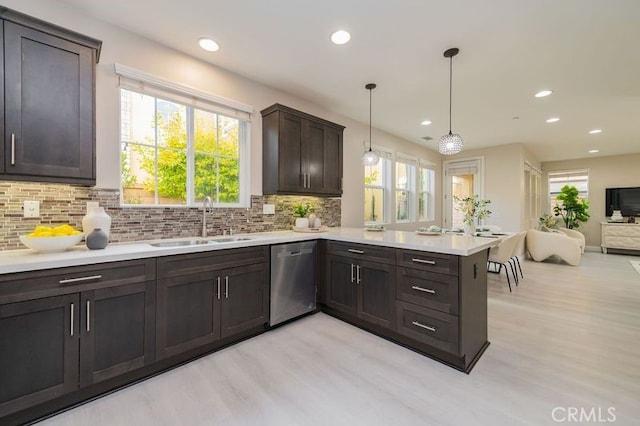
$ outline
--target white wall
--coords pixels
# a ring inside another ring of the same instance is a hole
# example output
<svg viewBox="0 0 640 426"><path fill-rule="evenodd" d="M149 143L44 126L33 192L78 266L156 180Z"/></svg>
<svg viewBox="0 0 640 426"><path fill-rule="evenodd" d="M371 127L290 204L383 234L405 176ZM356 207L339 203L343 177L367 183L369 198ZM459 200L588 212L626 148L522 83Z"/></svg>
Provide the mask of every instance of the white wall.
<svg viewBox="0 0 640 426"><path fill-rule="evenodd" d="M97 66L96 98L97 188L119 188L119 155L118 80L114 72L114 64L118 63L217 95L252 105L256 111L251 120L251 194L262 194L261 117L259 111L277 102L346 126L344 137L344 193L342 199L342 226L362 226L364 198L363 191L362 142L368 139L368 124L360 123L322 108L305 100L245 78L113 26L96 20L71 7L47 0L5 0L5 6L103 41L100 62ZM376 143L435 162L439 167L441 155L423 147L376 130L372 136ZM368 104L368 96L363 83L362 97L364 109ZM435 199L440 198L439 187Z"/></svg>

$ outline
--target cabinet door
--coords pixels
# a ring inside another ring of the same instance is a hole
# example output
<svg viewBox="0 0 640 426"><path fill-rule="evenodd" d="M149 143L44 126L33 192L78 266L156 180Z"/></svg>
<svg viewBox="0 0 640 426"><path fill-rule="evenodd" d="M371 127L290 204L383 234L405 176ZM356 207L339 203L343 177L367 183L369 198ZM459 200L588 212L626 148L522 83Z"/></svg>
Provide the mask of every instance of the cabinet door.
<svg viewBox="0 0 640 426"><path fill-rule="evenodd" d="M342 195L343 161L343 154L342 150L343 140L343 131L330 127L326 127L324 136L323 155L324 161L322 165L323 187L323 192L329 195L339 196Z"/></svg>
<svg viewBox="0 0 640 426"><path fill-rule="evenodd" d="M5 129L4 172L8 174L50 177L46 180L85 183L95 183L94 126L94 100L93 65L94 51L90 48L10 22L5 22L4 29Z"/></svg>
<svg viewBox="0 0 640 426"><path fill-rule="evenodd" d="M82 312L80 317L81 339L81 361L80 386L86 386L144 366L152 362L154 357L155 310L155 282L147 282L113 287L81 293L81 304Z"/></svg>
<svg viewBox="0 0 640 426"><path fill-rule="evenodd" d="M78 385L79 343L78 336L79 300L77 294L68 295L8 304L0 306L0 417L59 396L77 389Z"/></svg>
<svg viewBox="0 0 640 426"><path fill-rule="evenodd" d="M330 255L328 257L327 279L325 293L326 291L326 305L332 308L355 316L357 312L357 296L356 273L356 265L352 259L340 256Z"/></svg>
<svg viewBox="0 0 640 426"><path fill-rule="evenodd" d="M220 272L221 284L221 297L222 301L221 308L221 337L224 338L268 323L269 299L269 285L266 264L262 263L228 269Z"/></svg>
<svg viewBox="0 0 640 426"><path fill-rule="evenodd" d="M303 156L305 163L304 173L306 173L305 188L306 192L313 193L324 193L324 152L325 126L321 124L312 122L308 120L304 120L305 126L304 141L302 146Z"/></svg>
<svg viewBox="0 0 640 426"><path fill-rule="evenodd" d="M394 326L395 304L395 267L391 265L381 264L365 261L361 261L358 266L357 277L359 290L358 295L358 316L363 320L392 329Z"/></svg>
<svg viewBox="0 0 640 426"><path fill-rule="evenodd" d="M279 184L278 190L281 192L291 192L295 193L304 192L305 178L305 166L303 158L302 146L303 132L303 120L298 117L281 112L280 117L279 142L278 152L279 160L278 166Z"/></svg>
<svg viewBox="0 0 640 426"><path fill-rule="evenodd" d="M220 298L221 287L217 279L218 275L213 272L191 274L167 279L158 280L157 289L156 334L156 355L158 359L178 354L213 342L220 338Z"/></svg>

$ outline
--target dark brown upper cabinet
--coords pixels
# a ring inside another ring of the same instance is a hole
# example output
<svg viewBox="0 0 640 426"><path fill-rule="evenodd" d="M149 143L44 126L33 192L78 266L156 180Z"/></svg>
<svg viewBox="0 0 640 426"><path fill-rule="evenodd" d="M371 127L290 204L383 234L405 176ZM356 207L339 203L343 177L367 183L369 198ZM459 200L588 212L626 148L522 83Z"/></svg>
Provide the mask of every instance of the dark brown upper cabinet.
<svg viewBox="0 0 640 426"><path fill-rule="evenodd" d="M342 196L343 157L342 147L343 141L343 132L345 127L279 104L275 104L262 111L263 145L263 195L281 194L331 196Z"/></svg>
<svg viewBox="0 0 640 426"><path fill-rule="evenodd" d="M0 178L14 180L56 182L89 185L94 185L96 180L95 153L95 65L98 60L102 42L5 8L0 7L1 26L0 37L3 53L0 66L3 70L3 80L0 85L0 102L5 120L1 122Z"/></svg>

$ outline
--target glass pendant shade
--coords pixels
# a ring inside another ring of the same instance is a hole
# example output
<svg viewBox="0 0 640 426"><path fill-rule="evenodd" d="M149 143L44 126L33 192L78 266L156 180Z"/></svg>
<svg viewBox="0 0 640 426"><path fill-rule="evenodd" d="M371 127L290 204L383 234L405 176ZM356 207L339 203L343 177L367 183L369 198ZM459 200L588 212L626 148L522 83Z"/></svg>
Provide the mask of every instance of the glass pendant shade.
<svg viewBox="0 0 640 426"><path fill-rule="evenodd" d="M380 159L377 153L370 148L369 149L369 150L364 152L363 156L362 157L362 164L366 166L370 166L377 165Z"/></svg>
<svg viewBox="0 0 640 426"><path fill-rule="evenodd" d="M452 104L452 58L459 53L459 48L452 48L444 51L444 57L449 58L450 59L449 104L449 133L441 137L438 143L438 150L440 154L447 155L451 155L456 154L462 151L464 143L462 137L458 134L453 134L451 130Z"/></svg>
<svg viewBox="0 0 640 426"><path fill-rule="evenodd" d="M439 141L438 145L438 149L441 154L446 155L452 155L461 152L463 148L464 142L460 135L456 134L452 134L450 130L449 134L442 136Z"/></svg>

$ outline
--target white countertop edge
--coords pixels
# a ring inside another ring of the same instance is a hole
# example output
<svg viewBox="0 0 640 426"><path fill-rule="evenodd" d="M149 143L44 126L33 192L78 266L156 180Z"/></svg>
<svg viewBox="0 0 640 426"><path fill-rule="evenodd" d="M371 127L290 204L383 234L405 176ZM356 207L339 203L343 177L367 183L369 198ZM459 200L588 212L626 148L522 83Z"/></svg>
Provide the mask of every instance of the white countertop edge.
<svg viewBox="0 0 640 426"><path fill-rule="evenodd" d="M39 253L29 249L4 251L0 253L0 274L4 274L121 261L236 248L280 244L292 242L321 239L432 252L464 256L468 256L489 248L498 244L499 239L446 234L434 236L423 236L407 231L397 231L369 232L362 228L331 228L327 232L315 233L302 233L290 231L280 231L235 235L252 238L251 240L237 241L217 244L171 247L154 247L149 244L157 240L109 244L104 250L89 250L82 244L63 252L47 253ZM197 237L169 238L161 241L192 239Z"/></svg>

